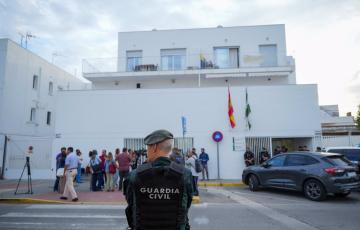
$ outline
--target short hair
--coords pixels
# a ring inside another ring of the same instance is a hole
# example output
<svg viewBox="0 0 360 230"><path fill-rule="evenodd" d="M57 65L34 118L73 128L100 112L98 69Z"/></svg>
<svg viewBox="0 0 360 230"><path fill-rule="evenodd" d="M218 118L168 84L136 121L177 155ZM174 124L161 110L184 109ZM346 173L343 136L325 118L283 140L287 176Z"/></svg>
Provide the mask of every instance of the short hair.
<svg viewBox="0 0 360 230"><path fill-rule="evenodd" d="M172 149L173 145L173 139L168 139L159 143L156 144L158 145L160 150L167 153L170 153Z"/></svg>
<svg viewBox="0 0 360 230"><path fill-rule="evenodd" d="M73 147L68 147L68 149L66 149L70 152L73 152Z"/></svg>
<svg viewBox="0 0 360 230"><path fill-rule="evenodd" d="M64 151L62 150L66 151L66 147L61 147L61 151Z"/></svg>
<svg viewBox="0 0 360 230"><path fill-rule="evenodd" d="M127 148L125 147L121 150L124 152L128 151L127 150Z"/></svg>

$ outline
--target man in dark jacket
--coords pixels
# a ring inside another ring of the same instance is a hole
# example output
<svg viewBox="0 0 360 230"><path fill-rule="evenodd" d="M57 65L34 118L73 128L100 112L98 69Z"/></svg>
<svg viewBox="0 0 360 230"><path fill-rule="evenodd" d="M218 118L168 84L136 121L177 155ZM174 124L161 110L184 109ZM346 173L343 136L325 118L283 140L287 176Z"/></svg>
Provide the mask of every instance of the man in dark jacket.
<svg viewBox="0 0 360 230"><path fill-rule="evenodd" d="M181 230L190 229L188 218L188 211L191 205L193 192L192 187L191 172L181 165L171 161L169 157L172 148L173 140L173 135L169 132L165 130L157 130L150 134L144 139L147 146L148 162L140 166L135 170L132 171L124 184L124 191L128 205L125 211L130 229L145 229L149 230L166 229Z"/></svg>
<svg viewBox="0 0 360 230"><path fill-rule="evenodd" d="M65 164L66 154L66 147L62 147L61 150L61 151L56 157L56 174L58 170L60 168L64 168ZM60 177L58 176L56 176L56 180L53 188L54 192L57 191L59 191L59 185Z"/></svg>

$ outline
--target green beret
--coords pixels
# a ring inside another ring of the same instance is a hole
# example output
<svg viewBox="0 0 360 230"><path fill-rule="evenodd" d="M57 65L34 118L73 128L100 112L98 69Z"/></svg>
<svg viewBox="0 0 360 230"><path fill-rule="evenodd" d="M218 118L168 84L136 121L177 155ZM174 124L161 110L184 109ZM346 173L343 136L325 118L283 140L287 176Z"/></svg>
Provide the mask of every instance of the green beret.
<svg viewBox="0 0 360 230"><path fill-rule="evenodd" d="M150 145L159 143L168 139L174 139L173 134L166 130L157 130L153 132L152 133L145 137L144 141L145 145Z"/></svg>

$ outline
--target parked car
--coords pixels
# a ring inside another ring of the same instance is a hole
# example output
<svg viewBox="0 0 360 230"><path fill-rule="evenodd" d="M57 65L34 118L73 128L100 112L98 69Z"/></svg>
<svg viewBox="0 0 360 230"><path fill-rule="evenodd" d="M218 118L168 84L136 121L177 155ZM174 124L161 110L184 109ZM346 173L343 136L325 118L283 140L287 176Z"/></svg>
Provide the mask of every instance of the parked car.
<svg viewBox="0 0 360 230"><path fill-rule="evenodd" d="M326 152L337 153L344 155L347 159L351 161L357 168L357 173L360 174L360 147L329 147L325 149Z"/></svg>
<svg viewBox="0 0 360 230"><path fill-rule="evenodd" d="M356 190L360 188L360 179L350 161L346 159L343 155L335 153L317 152L294 152L292 153L279 154L260 165L248 167L244 169L242 176L243 182L248 185L251 191L256 191L263 187L269 187L293 190L301 191L310 200L318 201L325 200L328 194L333 194L336 196L345 197L351 193L351 191Z"/></svg>

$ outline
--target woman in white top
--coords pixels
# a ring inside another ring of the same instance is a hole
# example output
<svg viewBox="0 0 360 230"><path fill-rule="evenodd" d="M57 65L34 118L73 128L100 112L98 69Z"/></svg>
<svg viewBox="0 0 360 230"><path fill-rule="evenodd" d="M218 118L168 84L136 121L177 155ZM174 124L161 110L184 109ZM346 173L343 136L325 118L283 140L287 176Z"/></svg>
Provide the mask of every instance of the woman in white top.
<svg viewBox="0 0 360 230"><path fill-rule="evenodd" d="M196 172L195 160L197 159L196 155L192 152L194 151L189 151L188 156L188 158L185 163L186 167L191 170L192 175L193 179L193 184L194 196L198 196L199 194L198 187L197 185L199 173Z"/></svg>

